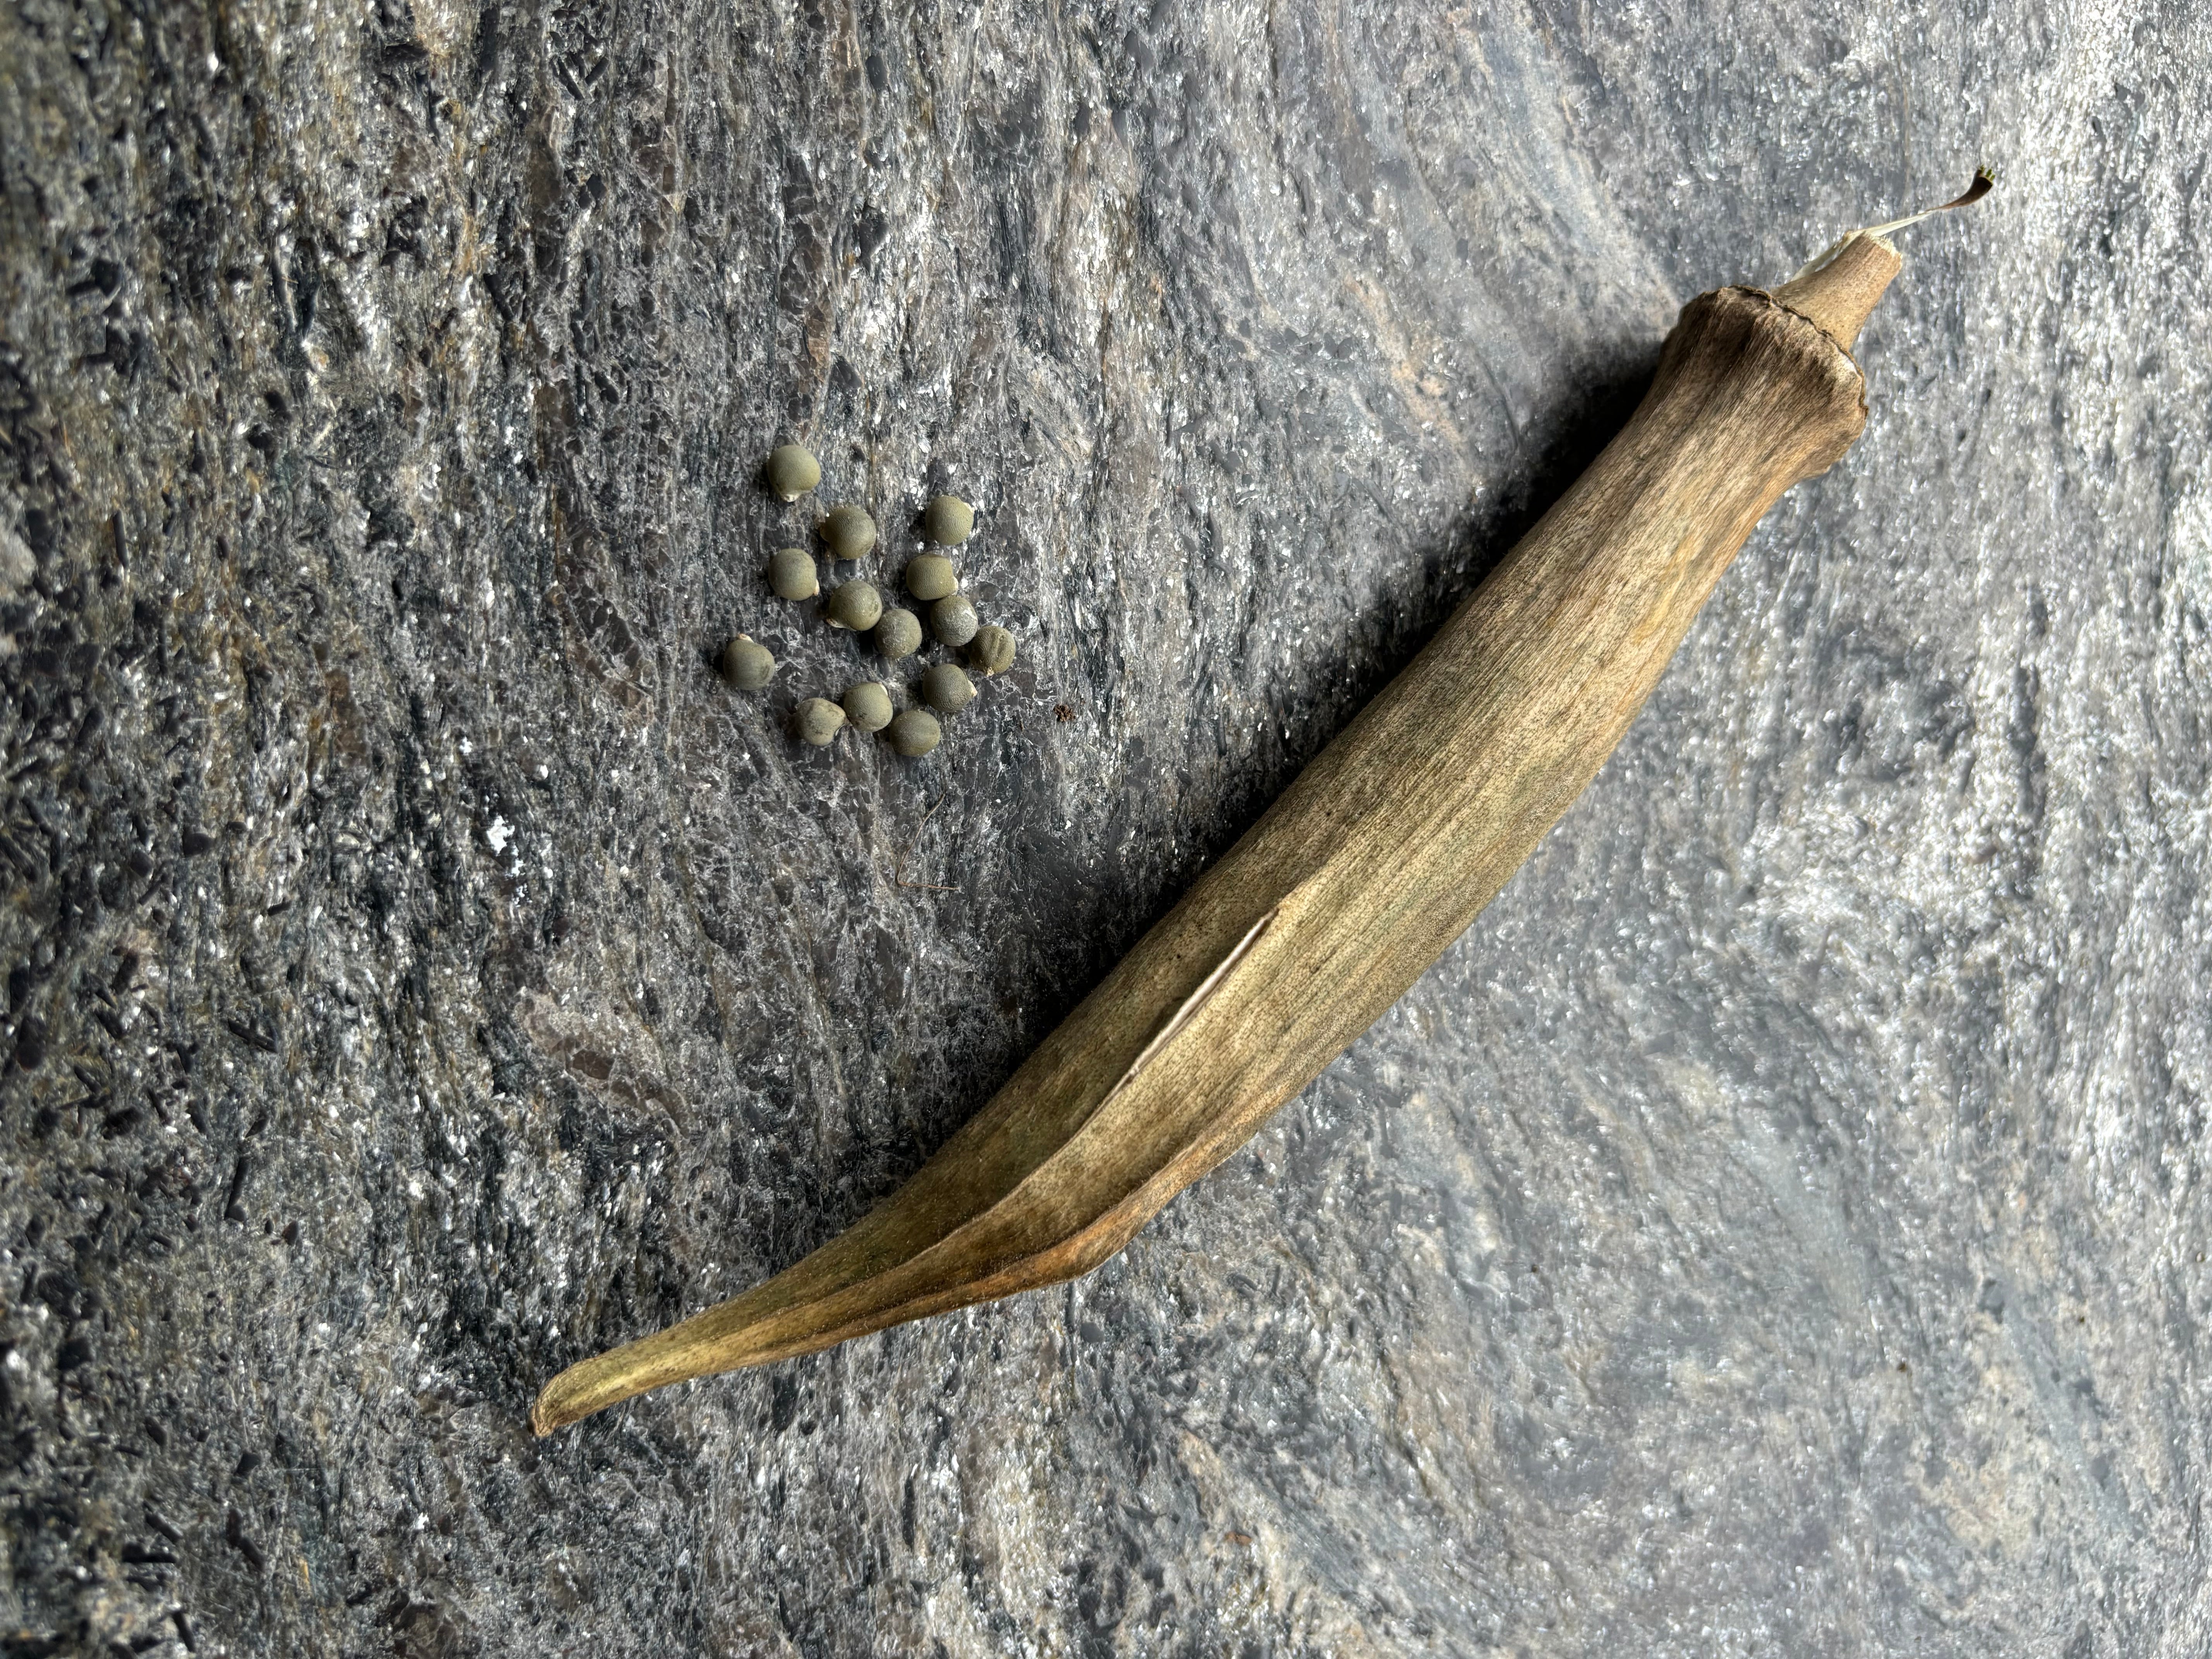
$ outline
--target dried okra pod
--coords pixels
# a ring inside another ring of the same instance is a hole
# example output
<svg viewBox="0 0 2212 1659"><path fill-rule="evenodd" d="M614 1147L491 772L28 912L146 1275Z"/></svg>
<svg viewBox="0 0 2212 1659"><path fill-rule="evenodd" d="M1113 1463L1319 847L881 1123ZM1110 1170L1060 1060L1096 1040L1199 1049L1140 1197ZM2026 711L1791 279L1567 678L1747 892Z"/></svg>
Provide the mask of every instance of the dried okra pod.
<svg viewBox="0 0 2212 1659"><path fill-rule="evenodd" d="M805 1353L902 1322L1073 1279L1111 1257L1177 1193L1226 1158L1370 1025L1454 943L1592 778L1630 726L1739 547L1785 490L1837 462L1866 426L1866 380L1850 349L1902 261L1887 236L1902 221L1853 232L1800 274L1771 289L1724 287L1689 301L1662 346L1652 383L1626 425L1407 665L1073 1010L982 1109L899 1189L833 1242L739 1296L562 1371L540 1394L532 1419L540 1435L653 1388ZM1990 190L1987 174L1948 208L1966 205ZM1705 629L1705 648L1722 648L1726 630Z"/></svg>

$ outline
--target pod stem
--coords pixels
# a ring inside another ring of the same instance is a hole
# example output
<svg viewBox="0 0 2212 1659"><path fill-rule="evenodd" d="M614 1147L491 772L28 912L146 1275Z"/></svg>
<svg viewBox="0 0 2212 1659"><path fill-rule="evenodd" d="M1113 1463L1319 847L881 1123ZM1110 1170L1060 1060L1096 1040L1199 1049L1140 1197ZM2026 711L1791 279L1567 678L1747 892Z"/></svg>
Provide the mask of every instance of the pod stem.
<svg viewBox="0 0 2212 1659"><path fill-rule="evenodd" d="M1820 325L1849 352L1863 325L1903 262L1888 235L1934 216L1972 205L1984 198L1995 185L1994 172L1985 167L1978 168L1968 188L1952 200L1887 222L1852 230L1821 252L1773 292L1773 298Z"/></svg>

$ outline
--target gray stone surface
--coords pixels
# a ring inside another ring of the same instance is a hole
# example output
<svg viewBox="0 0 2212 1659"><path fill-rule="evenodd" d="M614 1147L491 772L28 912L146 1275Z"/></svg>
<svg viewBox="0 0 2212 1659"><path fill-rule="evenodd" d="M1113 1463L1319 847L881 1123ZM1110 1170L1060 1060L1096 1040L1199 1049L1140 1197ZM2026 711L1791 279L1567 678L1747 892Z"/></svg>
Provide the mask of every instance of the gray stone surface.
<svg viewBox="0 0 2212 1659"><path fill-rule="evenodd" d="M1442 4L1049 6L476 3L82 8L27 0L0 15L0 805L8 1070L0 1087L0 1652L462 1655L2198 1653L2212 1640L2203 1531L2212 695L2203 7ZM1680 300L1726 280L1777 280L1841 228L1952 192L1986 158L2005 184L1975 216L1908 233L1909 267L1863 341L1875 411L1858 449L1756 534L1614 763L1471 934L1342 1062L1091 1280L659 1396L534 1443L522 1414L551 1371L790 1263L896 1184L1425 635L1620 418ZM787 434L909 548L913 513L939 486L978 503L969 584L1024 655L919 766L858 738L804 750L784 722L867 659L766 592L759 564L802 526L753 477ZM726 692L708 657L744 626L788 662L764 700Z"/></svg>

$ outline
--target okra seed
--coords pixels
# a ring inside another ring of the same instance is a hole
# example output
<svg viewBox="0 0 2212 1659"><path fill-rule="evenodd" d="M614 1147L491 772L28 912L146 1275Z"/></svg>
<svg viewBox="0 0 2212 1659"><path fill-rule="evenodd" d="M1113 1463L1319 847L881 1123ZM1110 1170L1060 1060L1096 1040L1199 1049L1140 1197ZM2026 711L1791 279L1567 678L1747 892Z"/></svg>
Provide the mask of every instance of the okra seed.
<svg viewBox="0 0 2212 1659"><path fill-rule="evenodd" d="M772 556L768 576L773 591L782 599L796 601L815 597L820 591L814 556L801 548L787 547L776 550Z"/></svg>
<svg viewBox="0 0 2212 1659"><path fill-rule="evenodd" d="M720 657L720 670L726 680L741 690L758 690L766 685L777 667L776 659L768 648L742 633L728 642Z"/></svg>
<svg viewBox="0 0 2212 1659"><path fill-rule="evenodd" d="M863 632L875 625L884 611L881 597L872 585L860 579L843 583L833 592L827 605L828 618L832 626Z"/></svg>
<svg viewBox="0 0 2212 1659"><path fill-rule="evenodd" d="M867 512L854 505L844 504L833 507L819 525L819 533L833 558L845 562L855 561L866 556L877 544L877 527Z"/></svg>
<svg viewBox="0 0 2212 1659"><path fill-rule="evenodd" d="M968 675L955 664L937 664L925 672L921 683L921 694L923 700L941 713L950 714L963 709L976 696L975 688Z"/></svg>
<svg viewBox="0 0 2212 1659"><path fill-rule="evenodd" d="M934 602L957 592L957 575L951 561L941 554L925 553L914 557L906 567L905 580L908 591L915 599L927 602Z"/></svg>
<svg viewBox="0 0 2212 1659"><path fill-rule="evenodd" d="M941 727L934 716L923 709L909 709L900 714L890 722L885 735L894 750L903 757L916 757L927 754L937 746L941 739Z"/></svg>
<svg viewBox="0 0 2212 1659"><path fill-rule="evenodd" d="M860 682L848 688L842 695L842 702L845 715L857 729L870 732L880 731L892 721L894 713L888 690L880 682Z"/></svg>
<svg viewBox="0 0 2212 1659"><path fill-rule="evenodd" d="M945 645L957 647L966 644L975 637L978 625L977 614L971 600L964 594L955 592L934 602L930 608L931 627L937 638Z"/></svg>
<svg viewBox="0 0 2212 1659"><path fill-rule="evenodd" d="M846 720L845 712L838 704L820 697L807 698L797 706L796 720L799 734L805 743L817 746L825 746L832 742Z"/></svg>
<svg viewBox="0 0 2212 1659"><path fill-rule="evenodd" d="M956 546L965 541L972 532L974 514L970 505L956 496L940 495L932 499L924 510L923 520L924 534L928 541L941 546Z"/></svg>
<svg viewBox="0 0 2212 1659"><path fill-rule="evenodd" d="M765 468L766 480L770 490L787 503L814 489L820 483L821 468L815 456L804 447L794 443L780 446L771 453Z"/></svg>
<svg viewBox="0 0 2212 1659"><path fill-rule="evenodd" d="M875 629L875 640L878 649L885 658L895 660L912 654L922 644L922 631L920 621L912 612L902 608L894 607L884 610Z"/></svg>
<svg viewBox="0 0 2212 1659"><path fill-rule="evenodd" d="M981 627L975 635L969 650L969 662L980 672L988 676L1002 672L1012 665L1015 657L1015 641L1011 631L994 623Z"/></svg>

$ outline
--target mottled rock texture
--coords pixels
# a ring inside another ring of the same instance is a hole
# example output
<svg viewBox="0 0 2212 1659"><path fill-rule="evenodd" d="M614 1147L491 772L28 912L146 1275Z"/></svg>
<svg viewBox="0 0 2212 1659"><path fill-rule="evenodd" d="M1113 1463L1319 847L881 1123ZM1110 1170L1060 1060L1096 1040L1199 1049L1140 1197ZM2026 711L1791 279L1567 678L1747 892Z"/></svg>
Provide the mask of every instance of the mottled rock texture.
<svg viewBox="0 0 2212 1659"><path fill-rule="evenodd" d="M8 1069L0 1087L0 1652L373 1655L2186 1654L2212 1644L2205 1563L2212 712L2207 23L2203 6L1163 1L1145 6L532 3L90 6L21 0L0 15L0 871ZM534 1443L523 1413L545 1376L792 1262L896 1185L1420 641L1620 419L1682 299L1728 280L1778 280L1841 228L1953 193L1983 158L2004 176L1983 209L1907 233L1908 268L1863 340L1874 414L1859 447L1757 532L1615 761L1481 922L1381 1025L1237 1157L1091 1280L655 1397ZM855 734L805 750L788 712L875 659L766 590L763 560L809 523L758 488L761 459L790 436L886 526L866 574L889 580L938 489L978 505L963 569L1024 655L916 765ZM728 692L710 657L740 627L787 661L764 698Z"/></svg>

